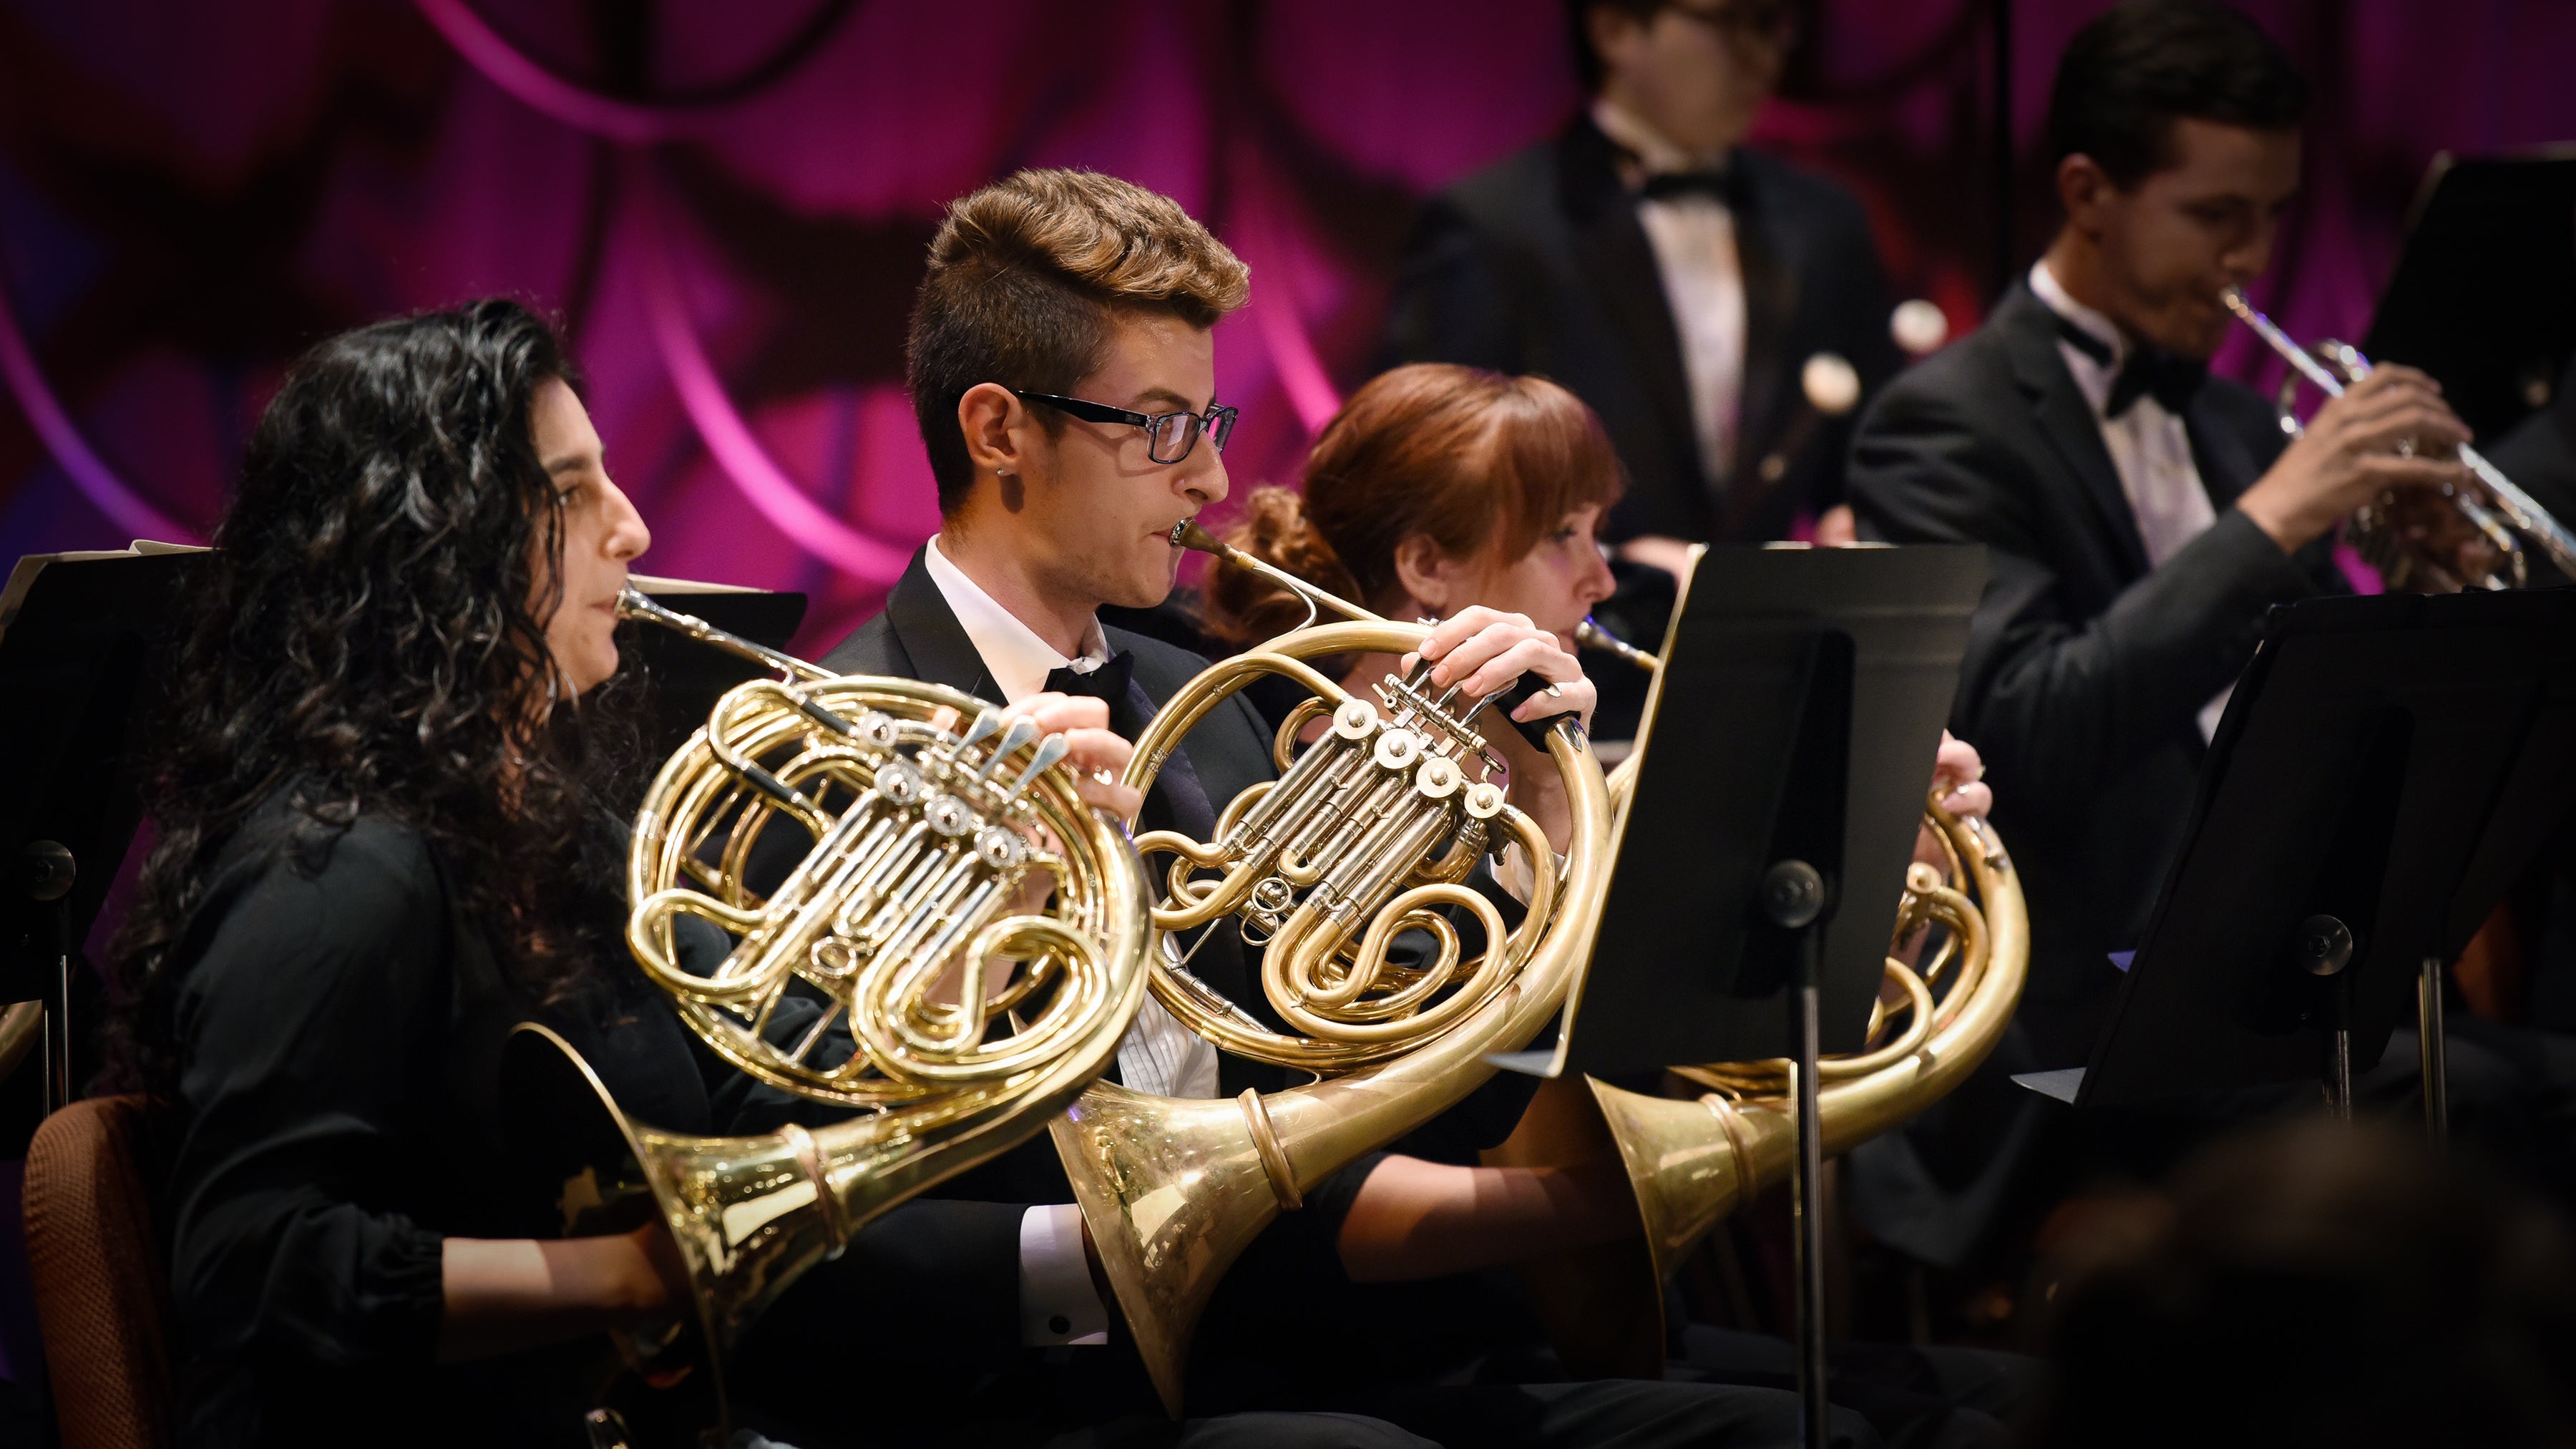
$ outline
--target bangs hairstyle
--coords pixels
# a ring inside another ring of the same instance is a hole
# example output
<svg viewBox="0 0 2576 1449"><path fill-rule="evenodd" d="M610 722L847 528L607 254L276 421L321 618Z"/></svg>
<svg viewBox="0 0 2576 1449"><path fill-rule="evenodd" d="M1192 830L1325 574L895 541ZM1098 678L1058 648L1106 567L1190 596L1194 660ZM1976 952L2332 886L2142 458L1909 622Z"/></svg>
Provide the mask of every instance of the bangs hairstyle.
<svg viewBox="0 0 2576 1449"><path fill-rule="evenodd" d="M1407 538L1426 535L1446 557L1517 560L1577 509L1593 504L1606 510L1625 489L1620 463L1599 418L1573 394L1542 377L1517 377L1451 364L1425 363L1390 370L1359 389L1326 428L1306 462L1303 497L1277 486L1254 489L1230 541L1248 553L1354 602L1378 608L1400 588L1395 555ZM1306 609L1286 591L1239 569L1217 566L1207 576L1209 627L1234 643L1252 643L1298 625Z"/></svg>
<svg viewBox="0 0 2576 1449"><path fill-rule="evenodd" d="M2189 118L2257 131L2286 132L2302 124L2311 89L2288 57L2252 19L2214 0L2130 0L2085 25L2068 45L2055 76L2046 124L2053 165L2076 153L2090 157L2124 192L2171 162L2174 121Z"/></svg>
<svg viewBox="0 0 2576 1449"><path fill-rule="evenodd" d="M982 383L1068 395L1101 364L1118 313L1167 314L1203 330L1248 300L1248 268L1171 199L1105 174L1068 170L1024 170L953 203L933 240L907 343L907 379L944 517L962 505L975 476L957 413L965 392ZM1065 422L1051 408L1037 414L1052 436Z"/></svg>

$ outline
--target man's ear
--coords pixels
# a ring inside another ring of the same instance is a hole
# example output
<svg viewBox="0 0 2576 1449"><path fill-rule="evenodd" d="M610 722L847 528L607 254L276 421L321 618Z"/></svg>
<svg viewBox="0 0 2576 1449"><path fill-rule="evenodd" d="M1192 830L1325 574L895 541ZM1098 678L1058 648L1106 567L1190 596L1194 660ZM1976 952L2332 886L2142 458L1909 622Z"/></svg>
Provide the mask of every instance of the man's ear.
<svg viewBox="0 0 2576 1449"><path fill-rule="evenodd" d="M1449 612L1461 578L1462 568L1458 561L1449 558L1429 535L1415 532L1402 540L1392 554L1398 581L1410 597L1428 611L1445 616Z"/></svg>
<svg viewBox="0 0 2576 1449"><path fill-rule="evenodd" d="M2102 211L2118 189L2107 174L2092 158L2081 153L2073 153L2059 160L2055 178L2059 201L2069 225L2085 236L2099 236L2103 228Z"/></svg>
<svg viewBox="0 0 2576 1449"><path fill-rule="evenodd" d="M958 405L958 421L970 461L979 472L1009 475L1025 472L1039 430L1025 405L1007 389L997 384L980 383L964 392Z"/></svg>

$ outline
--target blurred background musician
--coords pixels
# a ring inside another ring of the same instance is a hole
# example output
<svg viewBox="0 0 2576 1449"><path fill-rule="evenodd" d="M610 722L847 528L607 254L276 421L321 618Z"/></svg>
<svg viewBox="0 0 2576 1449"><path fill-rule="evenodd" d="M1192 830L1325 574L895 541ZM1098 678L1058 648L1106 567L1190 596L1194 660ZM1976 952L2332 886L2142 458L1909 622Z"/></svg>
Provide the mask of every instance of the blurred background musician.
<svg viewBox="0 0 2576 1449"><path fill-rule="evenodd" d="M1357 391L1320 435L1297 491L1256 487L1228 541L1252 556L1389 617L1448 616L1477 605L1524 615L1572 648L1574 629L1612 586L1595 534L1621 488L1617 459L1597 416L1555 383L1448 364L1413 364L1384 372ZM2029 1362L1980 1350L1867 1348L1841 1353L1831 1385L1838 1405L1863 1416L1891 1443L1965 1445L2008 1443L2003 1426L2037 1376ZM1387 1357L1411 1356L1450 1374L1481 1361L1488 1375L1521 1361L1532 1374L1552 1371L1537 1329L1508 1282L1461 1274L1435 1284L1374 1285L1358 1296L1366 1311L1350 1316ZM1674 1315L1674 1379L1787 1388L1795 1384L1794 1351L1785 1340L1690 1323ZM1306 607L1296 594L1248 571L1220 564L1208 574L1209 626L1234 647L1251 647L1303 622ZM1945 738L1938 769L1964 785L1944 802L1957 813L1985 814L1992 800L1973 749ZM1344 684L1356 690L1396 663L1377 656L1339 661ZM1289 1318L1273 1351L1289 1355L1321 1326ZM1444 1143L1412 1140L1402 1150L1439 1158Z"/></svg>
<svg viewBox="0 0 2576 1449"><path fill-rule="evenodd" d="M1854 1208L1874 1237L1925 1263L1958 1268L1982 1249L2009 1253L2015 1233L2092 1172L2157 1172L2208 1123L2143 1131L2094 1117L2073 1125L2009 1075L2084 1064L2121 979L2110 954L2133 949L2187 822L2208 737L2273 605L2346 588L2329 554L2336 523L2379 492L2462 483L2465 471L2448 453L2466 432L2422 372L2388 365L2316 413L2303 437L2285 444L2269 400L2205 372L2232 323L2217 294L2260 275L2298 180L2307 85L2273 41L2242 14L2208 0L2131 0L2085 26L2060 58L2046 127L2064 220L2045 254L1974 335L1897 378L1863 417L1851 456L1851 492L1863 537L1899 543L1974 542L1987 546L1994 576L1973 621L1952 725L1983 751L1999 801L1996 819L2024 870L2033 932L2032 974L2013 1031L1971 1083L1854 1157ZM2526 1100L2523 1066L2479 1058L2462 1043L2451 1051L2455 1124ZM2404 1034L2356 1090L2394 1109L2414 1087L2411 1038ZM2043 1136L2081 1131L2103 1157Z"/></svg>
<svg viewBox="0 0 2576 1449"><path fill-rule="evenodd" d="M2259 27L2213 0L2132 0L2091 23L2070 42L2055 79L2047 127L2065 219L2046 253L1975 335L1898 378L1868 411L1854 440L1850 482L1863 536L1892 541L1986 544L1995 575L1973 624L1954 723L1983 750L2002 802L1997 819L2025 867L2034 933L2033 971L2021 1018L2047 1066L2081 1065L2117 977L2108 954L2133 947L2190 809L2196 774L2230 682L2249 657L2269 605L2345 588L2329 557L2335 524L2381 490L2459 483L2465 470L2443 453L2465 433L2423 373L2387 366L2318 413L2304 437L2285 446L2269 400L2205 372L2232 323L2216 296L2266 269L2281 213L2297 190L2306 83Z"/></svg>
<svg viewBox="0 0 2576 1449"><path fill-rule="evenodd" d="M1180 555L1171 528L1228 496L1222 448L1233 419L1215 400L1213 325L1248 295L1244 265L1168 198L1092 172L1025 171L955 202L935 240L907 352L917 417L941 492L942 531L922 547L880 613L824 657L830 668L914 677L1009 700L1043 687L1105 698L1114 728L1133 734L1207 662L1175 646L1100 624L1102 605L1152 608L1170 592ZM1444 1385L1354 1348L1346 1301L1354 1286L1482 1269L1571 1240L1600 1241L1638 1229L1610 1173L1587 1193L1574 1173L1492 1168L1379 1152L1359 1158L1271 1225L1228 1273L1203 1323L1190 1373L1191 1403L1359 1411L1452 1445L1785 1444L1796 1437L1795 1398L1776 1389L1634 1382ZM948 1337L881 1345L868 1367L942 1413L1014 1396L1036 1426L1150 1436L1159 1412L1113 1298L1090 1263L1086 1231L1054 1146L1041 1137L945 1184L909 1207L976 1214L973 1235L948 1235L928 1211L870 1230L912 1243L903 1278L877 1286L934 1313L941 1293L980 1287ZM1271 728L1239 698L1214 708L1169 759L1144 802L1138 825L1212 838L1216 810L1271 774ZM1462 607L1425 647L1473 695L1535 672L1564 691L1522 702L1525 716L1589 710L1592 692L1562 642L1514 615ZM1290 1085L1284 1070L1223 1054L1150 1001L1118 1055L1119 1081L1157 1095L1212 1098ZM1267 1012L1257 957L1227 920L1190 945L1190 971L1253 1013ZM1511 798L1558 835L1568 817L1554 770L1512 732L1496 729L1495 746L1516 762ZM1448 1115L1453 1127L1490 1145L1509 1134L1529 1087L1506 1077ZM1282 1320L1310 1313L1329 1322L1316 1372L1258 1351ZM748 1345L834 1331L810 1295L797 1315L775 1309ZM846 1382L811 1382L804 1411L823 1422L849 1402ZM1000 1286L1017 1281L1017 1312L997 1300ZM1874 1443L1857 1420L1840 1437ZM1056 1350L1012 1359L1011 1346Z"/></svg>
<svg viewBox="0 0 2576 1449"><path fill-rule="evenodd" d="M1686 543L1783 538L1842 503L1842 450L1861 398L1897 369L1884 271L1859 201L1838 184L1741 144L1794 42L1789 5L1773 0L1567 0L1572 47L1592 100L1560 133L1453 185L1429 202L1408 245L1384 341L1383 362L1446 361L1556 380L1601 416L1631 485L1608 515L1602 534L1629 558L1677 571ZM1844 411L1819 417L1803 377L1819 353L1848 365L1827 390ZM1844 514L1818 531L1847 538Z"/></svg>

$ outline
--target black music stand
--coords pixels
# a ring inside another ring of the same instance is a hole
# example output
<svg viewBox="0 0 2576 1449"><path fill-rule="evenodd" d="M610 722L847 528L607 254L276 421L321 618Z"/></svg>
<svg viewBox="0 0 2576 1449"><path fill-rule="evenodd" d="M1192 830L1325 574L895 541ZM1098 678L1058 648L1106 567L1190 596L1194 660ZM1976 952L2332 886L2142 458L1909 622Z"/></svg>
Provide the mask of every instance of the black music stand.
<svg viewBox="0 0 2576 1449"><path fill-rule="evenodd" d="M2406 236L2361 346L2375 361L2416 365L2440 380L2444 397L2484 444L2545 404L2576 346L2576 148L2565 145L2503 155L2461 158L2444 153L2432 161L2408 216Z"/></svg>
<svg viewBox="0 0 2576 1449"><path fill-rule="evenodd" d="M620 645L630 662L641 667L650 684L644 728L645 757L656 767L705 722L716 700L728 689L763 672L741 657L655 625L631 623L621 627ZM699 617L721 629L772 649L783 650L804 619L808 601L803 593L761 591L636 574L630 585L669 609Z"/></svg>
<svg viewBox="0 0 2576 1449"><path fill-rule="evenodd" d="M1943 724L1952 704L1969 621L1988 576L1981 546L1819 549L1774 546L1702 549L1675 613L1637 744L1643 756L1579 1012L1571 1002L1556 1050L1495 1059L1518 1070L1628 1078L1679 1063L1790 1057L1796 1064L1798 1312L1807 1442L1822 1445L1826 1424L1817 1061L1822 1050L1858 1050L1867 1030Z"/></svg>
<svg viewBox="0 0 2576 1449"><path fill-rule="evenodd" d="M0 730L0 757L11 761L20 787L0 794L0 851L9 862L13 887L0 902L0 1000L36 999L44 1003L42 1111L72 1100L89 1064L73 1025L103 999L98 982L73 964L115 881L142 814L135 773L141 723L157 704L178 604L205 561L202 550L141 543L131 550L33 556L18 561L0 598Z"/></svg>
<svg viewBox="0 0 2576 1449"><path fill-rule="evenodd" d="M2313 600L2276 610L2216 734L2186 837L2087 1069L2016 1079L2081 1107L2133 1103L2320 1077L2334 1112L2349 1115L2351 1071L2375 1065L2410 1001L2420 1014L2428 1131L2444 1132L2441 974L2576 798L2576 589L2441 596L2396 595Z"/></svg>

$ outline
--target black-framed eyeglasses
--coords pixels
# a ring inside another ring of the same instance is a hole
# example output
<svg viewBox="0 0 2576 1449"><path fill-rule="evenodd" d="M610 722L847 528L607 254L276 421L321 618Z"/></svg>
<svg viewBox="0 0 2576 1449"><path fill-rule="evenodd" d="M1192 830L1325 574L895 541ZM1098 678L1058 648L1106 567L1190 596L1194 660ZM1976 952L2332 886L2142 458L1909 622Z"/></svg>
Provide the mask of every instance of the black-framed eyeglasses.
<svg viewBox="0 0 2576 1449"><path fill-rule="evenodd" d="M1238 409L1228 405L1212 405L1204 415L1186 412L1151 415L1084 400L1011 388L1011 392L1024 401L1045 404L1078 419L1094 422L1135 425L1148 431L1150 459L1158 464L1177 464L1189 457L1203 429L1211 438L1214 446L1221 455L1238 418Z"/></svg>

